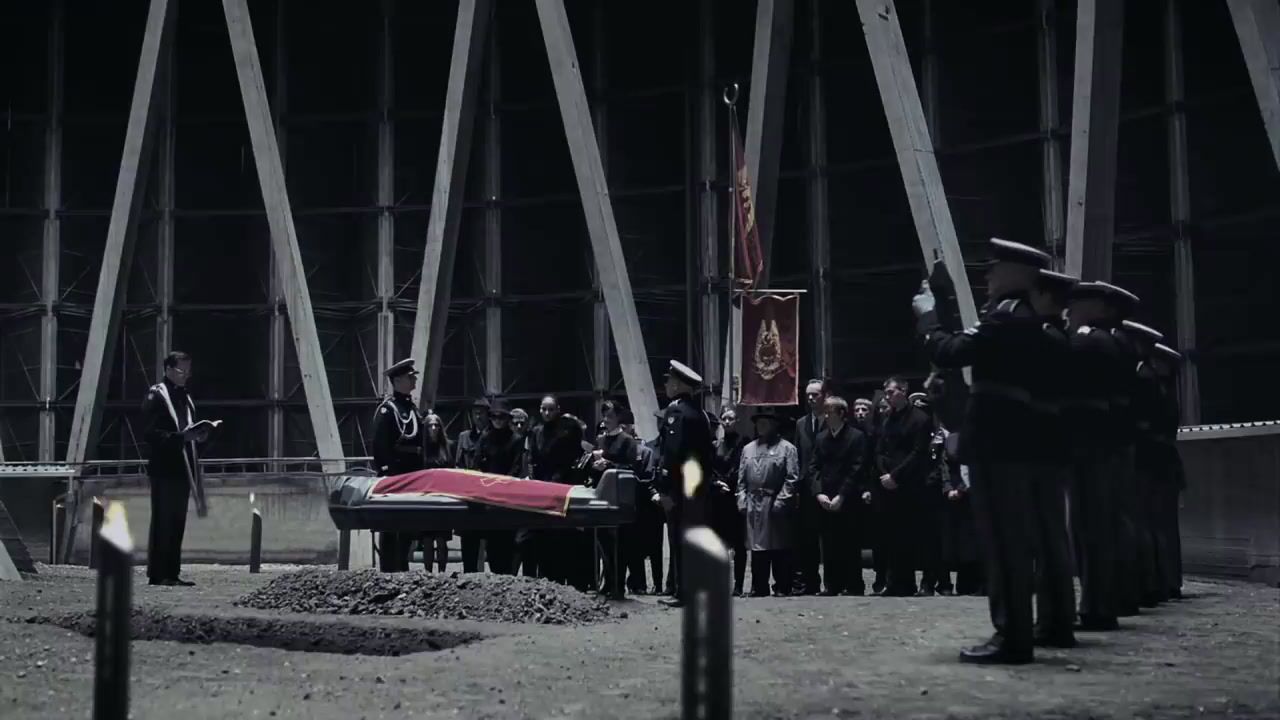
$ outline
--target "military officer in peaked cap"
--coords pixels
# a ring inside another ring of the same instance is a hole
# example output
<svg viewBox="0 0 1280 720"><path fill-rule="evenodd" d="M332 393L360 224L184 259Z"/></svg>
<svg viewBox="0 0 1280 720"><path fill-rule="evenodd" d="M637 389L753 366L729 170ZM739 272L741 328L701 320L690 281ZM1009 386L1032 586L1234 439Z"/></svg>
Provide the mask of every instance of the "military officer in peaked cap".
<svg viewBox="0 0 1280 720"><path fill-rule="evenodd" d="M1177 408L1175 399L1170 419L1166 395L1168 389L1154 367L1155 347L1165 338L1159 331L1131 320L1123 320L1121 329L1130 340L1138 359L1133 375L1132 412L1135 426L1134 443L1134 470L1130 516L1135 533L1140 573L1140 604L1144 607L1152 607L1169 599L1169 588L1162 575L1158 549L1160 520L1157 505L1169 464L1161 438L1162 427L1171 424L1175 434L1177 426Z"/></svg>
<svg viewBox="0 0 1280 720"><path fill-rule="evenodd" d="M1031 303L1031 294L1039 282L1039 271L1048 268L1051 258L1039 249L993 238L990 243L993 258L987 269L989 299L975 327L952 333L944 331L938 318L934 296L951 292L951 288L926 285L912 301L926 349L935 365L944 368L972 367L973 383L960 432L959 459L969 466L976 525L986 557L990 613L995 632L988 642L961 651L961 662L1019 664L1033 661L1032 600L1034 545L1040 530L1038 512L1049 505L1042 496L1055 486L1044 481L1052 444L1043 435L1044 380L1039 376L1048 352L1041 317ZM934 282L945 282L946 273L933 273Z"/></svg>
<svg viewBox="0 0 1280 720"><path fill-rule="evenodd" d="M1184 361L1183 355L1167 345L1158 343L1152 348L1151 365L1160 383L1159 411L1154 416L1159 419L1153 421L1153 438L1159 449L1157 461L1160 465L1160 475L1154 484L1154 531L1161 578L1166 584L1166 596L1171 599L1181 599L1182 574L1179 517L1179 494L1185 489L1186 484L1180 456L1175 445L1180 416L1179 401L1176 384L1179 369Z"/></svg>
<svg viewBox="0 0 1280 720"><path fill-rule="evenodd" d="M710 482L711 464L714 451L712 432L706 415L694 400L693 394L702 384L702 377L686 365L673 359L669 363L665 376L664 389L670 401L660 420L658 443L659 468L655 483L661 504L667 513L669 538L673 562L674 605L681 605L683 601L681 582L683 530L688 526L705 522L702 499L705 495L705 485ZM702 467L704 486L696 488L693 497L686 497L682 465L689 460L694 460Z"/></svg>
<svg viewBox="0 0 1280 720"><path fill-rule="evenodd" d="M1074 431L1073 476L1071 518L1081 585L1079 608L1080 630L1105 631L1118 629L1117 616L1136 612L1136 607L1126 607L1127 595L1120 586L1130 581L1124 575L1135 571L1120 558L1126 545L1120 506L1123 488L1132 472L1132 430L1127 422L1129 377L1134 369L1116 326L1137 306L1139 299L1128 291L1103 281L1078 282L1069 295L1068 322L1072 364L1081 381L1071 389L1071 402L1066 406L1068 421Z"/></svg>
<svg viewBox="0 0 1280 720"><path fill-rule="evenodd" d="M425 462L425 425L411 396L419 374L412 359L404 359L391 366L384 372L392 387L392 394L379 405L373 420L373 456L375 469L380 476L396 475L423 469ZM402 533L383 532L380 537L379 550L380 569L387 572L407 571L413 536Z"/></svg>

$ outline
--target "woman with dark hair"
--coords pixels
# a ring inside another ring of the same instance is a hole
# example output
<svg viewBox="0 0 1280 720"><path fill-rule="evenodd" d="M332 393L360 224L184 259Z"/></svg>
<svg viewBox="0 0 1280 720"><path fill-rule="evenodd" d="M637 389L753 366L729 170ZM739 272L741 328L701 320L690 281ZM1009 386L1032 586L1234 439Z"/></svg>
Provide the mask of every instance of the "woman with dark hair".
<svg viewBox="0 0 1280 720"><path fill-rule="evenodd" d="M743 595L746 564L745 533L744 518L737 505L737 494L739 478L739 466L743 449L749 441L739 430L736 412L731 408L725 408L718 421L721 431L716 441L712 467L714 487L711 496L711 513L713 529L733 555L734 595Z"/></svg>
<svg viewBox="0 0 1280 720"><path fill-rule="evenodd" d="M454 447L445 434L441 418L431 411L424 418L426 433L424 440L424 469L447 468L454 467ZM434 555L438 572L445 572L448 560L448 543L452 537L451 531L436 531L423 534L420 539L422 550L424 568L430 573L432 565L431 560Z"/></svg>

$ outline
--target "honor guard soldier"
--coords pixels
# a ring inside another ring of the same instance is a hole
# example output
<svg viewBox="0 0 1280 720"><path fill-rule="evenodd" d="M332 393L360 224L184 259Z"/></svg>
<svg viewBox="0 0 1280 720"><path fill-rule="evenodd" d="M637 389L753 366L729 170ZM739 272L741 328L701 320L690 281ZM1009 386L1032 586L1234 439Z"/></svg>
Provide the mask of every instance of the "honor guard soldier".
<svg viewBox="0 0 1280 720"><path fill-rule="evenodd" d="M397 475L423 469L425 465L425 425L410 394L416 386L418 374L411 359L403 359L384 371L392 386L392 394L381 403L375 413L373 425L373 456L375 468L379 476ZM413 536L404 533L384 532L380 535L379 554L380 569L386 572L407 571Z"/></svg>
<svg viewBox="0 0 1280 720"><path fill-rule="evenodd" d="M1182 574L1179 517L1179 495L1186 487L1181 459L1176 447L1176 439L1180 417L1176 380L1184 356L1170 347L1159 343L1154 346L1150 365L1159 384L1157 407L1152 416L1152 434L1157 454L1152 459L1158 471L1153 483L1154 533L1161 578L1166 585L1166 593L1169 599L1181 599Z"/></svg>
<svg viewBox="0 0 1280 720"><path fill-rule="evenodd" d="M1044 419L1043 436L1046 441L1045 511L1038 518L1042 523L1036 557L1036 616L1035 643L1039 646L1064 648L1075 647L1074 629L1076 609L1070 541L1067 526L1067 499L1072 473L1071 453L1072 447L1064 407L1071 394L1073 368L1064 312L1071 292L1079 280L1075 277L1042 269L1030 298L1040 318L1046 349L1038 377L1042 380L1041 409Z"/></svg>
<svg viewBox="0 0 1280 720"><path fill-rule="evenodd" d="M1161 463L1157 462L1158 450L1153 425L1159 421L1161 387L1152 368L1150 359L1155 346L1165 338L1158 330L1131 320L1123 320L1120 328L1129 338L1138 358L1132 377L1131 409L1134 422L1134 469L1132 517L1138 554L1141 606L1151 608L1168 599L1167 587L1160 576L1154 528L1154 503L1153 483L1157 481Z"/></svg>
<svg viewBox="0 0 1280 720"><path fill-rule="evenodd" d="M1040 317L1029 300L1038 280L1038 271L1049 267L1049 255L1025 245L992 238L993 260L987 270L989 299L980 322L970 329L950 334L942 329L935 308L934 294L950 293L950 288L925 286L912 302L927 349L935 365L944 368L972 367L973 382L960 435L959 459L969 466L977 530L987 557L989 607L995 634L988 642L961 651L961 662L1019 664L1033 661L1032 599L1034 548L1054 506L1052 496L1056 484L1044 481L1050 445L1044 437L1044 380L1039 376L1048 351Z"/></svg>
<svg viewBox="0 0 1280 720"><path fill-rule="evenodd" d="M683 605L681 581L683 532L686 527L706 522L702 500L706 493L705 486L711 482L713 447L712 433L705 414L693 400L693 393L702 383L702 377L680 361L670 360L664 387L670 402L663 414L658 431L659 477L654 479L659 499L667 515L670 548L673 558L672 570L674 592L673 605ZM686 499L682 466L689 460L694 460L702 467L704 479L703 487L696 488L694 497Z"/></svg>
<svg viewBox="0 0 1280 720"><path fill-rule="evenodd" d="M1105 631L1118 629L1117 554L1121 543L1118 486L1124 463L1124 447L1114 411L1118 386L1122 383L1126 365L1122 348L1110 329L1116 322L1109 307L1118 302L1138 302L1136 297L1119 288L1104 282L1079 282L1069 294L1068 323L1070 350L1069 402L1063 407L1072 432L1073 466L1070 516L1081 585L1079 606L1080 630Z"/></svg>

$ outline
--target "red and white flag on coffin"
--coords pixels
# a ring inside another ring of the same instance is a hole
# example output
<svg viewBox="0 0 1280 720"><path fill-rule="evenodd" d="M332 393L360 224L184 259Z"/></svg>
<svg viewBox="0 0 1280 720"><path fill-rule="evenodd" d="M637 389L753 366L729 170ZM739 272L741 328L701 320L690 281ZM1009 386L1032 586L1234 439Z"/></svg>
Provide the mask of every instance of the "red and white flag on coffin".
<svg viewBox="0 0 1280 720"><path fill-rule="evenodd" d="M741 404L762 406L798 404L799 333L799 293L746 292L742 297L741 364Z"/></svg>

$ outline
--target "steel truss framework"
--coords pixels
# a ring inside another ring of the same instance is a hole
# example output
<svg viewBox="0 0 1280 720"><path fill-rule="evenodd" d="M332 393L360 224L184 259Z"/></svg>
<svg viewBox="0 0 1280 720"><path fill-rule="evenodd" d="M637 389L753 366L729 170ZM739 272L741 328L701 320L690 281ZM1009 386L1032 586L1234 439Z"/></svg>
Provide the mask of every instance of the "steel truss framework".
<svg viewBox="0 0 1280 720"><path fill-rule="evenodd" d="M456 7L449 3L426 9L386 0L341 23L313 21L296 0L250 4L339 437L346 455L362 455L382 368L410 350ZM315 438L265 218L223 17L216 2L182 1L172 53L162 53L155 147L138 221L138 237L94 446L98 458L129 458L141 453L137 405L165 350L177 345L200 358L202 409L233 421L214 454L292 456L315 453ZM1155 8L1130 3L1123 27L1112 276L1149 299L1148 319L1195 353L1183 379L1185 421L1249 419L1273 403L1235 380L1276 360L1280 338L1216 319L1234 307L1275 300L1263 284L1220 280L1261 251L1265 225L1278 217L1276 169L1258 107L1269 104L1265 41L1237 37L1233 17L1259 10L1248 3L1168 3ZM570 410L591 418L595 399L624 390L603 296L594 271L550 73L542 61L534 3L502 3L490 21L471 175L465 184L436 405L457 429L453 411L477 395L501 395L530 408L542 392L559 392ZM34 71L15 80L8 98L0 227L5 262L0 290L0 447L8 460L65 457L110 212L110 196L147 9L139 0L108 16L53 0L4 22L8 50ZM724 309L725 121L718 95L728 81L751 87L757 13L722 0L702 0L641 12L570 1L567 8L650 364L683 355L703 370L719 366ZM856 42L859 15L852 4L801 0L770 5L793 12L789 54L771 70L789 75L773 142L779 148L771 266L774 285L808 286L803 369L857 387L890 372L920 372L903 316L881 298L908 296L920 274L913 219L867 51ZM920 0L896 5L924 119L961 248L975 260L986 234L1039 238L1061 258L1069 244L1066 207L1077 20L1054 0L1029 1L1024 12L961 13L949 4ZM643 32L665 11L696 18L659 59ZM1009 81L1009 108L976 90L1013 57L1034 69ZM92 34L108 29L127 60L91 62L83 50ZM1190 51L1220 58L1209 71L1182 62ZM1205 155L1225 136L1232 168ZM344 42L352 52L326 59L326 50ZM1006 47L998 63L982 45Z"/></svg>

